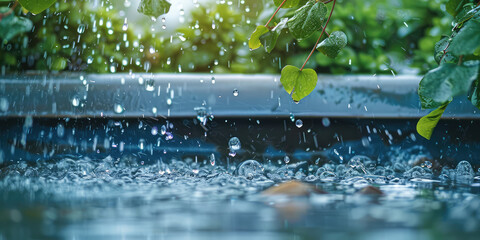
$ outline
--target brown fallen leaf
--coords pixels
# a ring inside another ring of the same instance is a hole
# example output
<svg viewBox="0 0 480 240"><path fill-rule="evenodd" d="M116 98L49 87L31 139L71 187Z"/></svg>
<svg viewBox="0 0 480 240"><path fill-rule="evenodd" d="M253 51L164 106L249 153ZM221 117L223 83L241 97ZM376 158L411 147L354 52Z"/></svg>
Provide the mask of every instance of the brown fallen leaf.
<svg viewBox="0 0 480 240"><path fill-rule="evenodd" d="M292 181L286 182L269 188L262 192L262 194L267 195L277 195L298 196L307 196L311 194L312 193L323 194L327 193L322 190L318 189L314 186L310 184L304 183L297 181Z"/></svg>
<svg viewBox="0 0 480 240"><path fill-rule="evenodd" d="M383 195L383 191L382 191L378 188L370 185L363 188L359 191L357 192L358 194L371 195Z"/></svg>

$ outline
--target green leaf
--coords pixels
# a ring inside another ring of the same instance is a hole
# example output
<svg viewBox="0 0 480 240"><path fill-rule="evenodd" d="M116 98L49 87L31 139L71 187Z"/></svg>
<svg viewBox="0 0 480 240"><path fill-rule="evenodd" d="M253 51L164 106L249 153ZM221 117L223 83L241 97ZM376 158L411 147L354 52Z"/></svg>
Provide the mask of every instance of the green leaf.
<svg viewBox="0 0 480 240"><path fill-rule="evenodd" d="M273 50L275 46L279 35L275 32L271 31L268 31L268 32L260 36L260 40L261 44L265 47L265 51L269 53Z"/></svg>
<svg viewBox="0 0 480 240"><path fill-rule="evenodd" d="M427 115L421 118L418 122L416 128L418 133L423 137L429 140L431 139L431 136L434 130L449 103L449 101L438 108L434 110Z"/></svg>
<svg viewBox="0 0 480 240"><path fill-rule="evenodd" d="M331 32L330 36L317 45L316 49L321 52L327 56L331 58L336 58L337 56L340 52L347 44L347 37L344 32L338 31L337 31L332 33Z"/></svg>
<svg viewBox="0 0 480 240"><path fill-rule="evenodd" d="M249 40L248 45L249 43L249 48L252 50L256 49L262 46L260 39L261 36L269 31L268 28L262 25L258 25L255 30L252 34Z"/></svg>
<svg viewBox="0 0 480 240"><path fill-rule="evenodd" d="M449 52L448 51L444 54L443 50L447 49L448 44L451 42L451 38L446 36L445 35L442 39L435 44L435 52L434 57L437 64L440 64L441 59L442 61L442 63L453 63L457 62L458 58L453 55ZM443 56L443 60L442 58Z"/></svg>
<svg viewBox="0 0 480 240"><path fill-rule="evenodd" d="M27 32L31 30L33 26L32 22L29 19L22 17L15 16L14 14L10 14L2 19L0 22L0 39L3 39L3 42L7 42L14 37L22 33ZM0 8L0 13L3 13L9 11L9 8L5 7L1 7L3 8Z"/></svg>
<svg viewBox="0 0 480 240"><path fill-rule="evenodd" d="M277 24L272 30L267 32L260 36L260 40L261 44L265 47L265 51L269 53L273 50L276 44L278 38L281 33L282 30L286 28L286 24L288 20L288 18L283 18L280 23Z"/></svg>
<svg viewBox="0 0 480 240"><path fill-rule="evenodd" d="M283 8L290 8L295 7L299 4L300 0L286 0L286 1L282 7ZM276 7L280 6L283 1L284 0L273 0L274 3Z"/></svg>
<svg viewBox="0 0 480 240"><path fill-rule="evenodd" d="M57 0L18 0L19 3L26 9L34 14L38 14L42 12L51 6Z"/></svg>
<svg viewBox="0 0 480 240"><path fill-rule="evenodd" d="M294 66L288 65L283 68L281 72L281 76L280 80L284 88L291 96L294 101L297 102L307 96L315 89L318 79L316 72L312 69L305 69L301 70Z"/></svg>
<svg viewBox="0 0 480 240"><path fill-rule="evenodd" d="M462 9L463 5L465 1L466 0L449 0L446 4L446 8L447 12L453 16L454 18Z"/></svg>
<svg viewBox="0 0 480 240"><path fill-rule="evenodd" d="M480 79L477 79L473 84L470 92L468 96L469 100L471 101L473 105L480 109Z"/></svg>
<svg viewBox="0 0 480 240"><path fill-rule="evenodd" d="M464 55L472 54L480 45L480 20L475 19L471 19L464 25L458 33L453 39L450 45L449 50L451 53L457 56Z"/></svg>
<svg viewBox="0 0 480 240"><path fill-rule="evenodd" d="M325 5L321 2L314 3L316 2L314 0L310 0L302 7L295 11L294 16L288 20L287 24L290 31L295 38L300 40L308 37L321 28L324 21L327 13L327 9Z"/></svg>
<svg viewBox="0 0 480 240"><path fill-rule="evenodd" d="M454 97L461 94L467 93L473 81L477 80L480 63L480 61L467 61L462 65L458 65L450 63L446 63L428 72L420 82L418 93L420 97L422 108L426 109L431 108L436 108L451 100Z"/></svg>
<svg viewBox="0 0 480 240"><path fill-rule="evenodd" d="M462 7L456 16L454 20L454 23L459 26L463 24L474 16L480 9L480 7L474 7L474 5L470 3L462 6Z"/></svg>
<svg viewBox="0 0 480 240"><path fill-rule="evenodd" d="M58 57L54 59L51 66L51 70L57 71L64 70L67 66L67 59L66 59L62 57Z"/></svg>
<svg viewBox="0 0 480 240"><path fill-rule="evenodd" d="M171 5L171 3L165 0L141 0L140 4L137 10L138 12L151 17L157 18L160 16L169 12Z"/></svg>

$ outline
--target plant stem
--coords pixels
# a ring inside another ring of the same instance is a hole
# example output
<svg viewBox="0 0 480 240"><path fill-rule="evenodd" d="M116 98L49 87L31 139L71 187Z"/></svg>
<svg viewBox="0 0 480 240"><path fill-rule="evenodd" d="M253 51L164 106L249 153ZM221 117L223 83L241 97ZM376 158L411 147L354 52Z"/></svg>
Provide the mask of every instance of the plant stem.
<svg viewBox="0 0 480 240"><path fill-rule="evenodd" d="M283 1L279 6L271 17L265 25L265 27L268 27L269 24L277 13L287 0L283 0Z"/></svg>
<svg viewBox="0 0 480 240"><path fill-rule="evenodd" d="M331 11L324 27L323 28L321 33L315 44L312 49L312 50L308 56L306 60L302 66L300 70L301 71L302 71L307 63L314 52L320 40L323 35L330 20L332 16L336 2L336 0L333 0L333 4L331 10Z"/></svg>
<svg viewBox="0 0 480 240"><path fill-rule="evenodd" d="M5 17L6 17L12 14L14 10L17 6L18 5L18 1L15 1L12 7L10 7L10 10L4 13L0 13L0 21Z"/></svg>
<svg viewBox="0 0 480 240"><path fill-rule="evenodd" d="M459 58L459 60L457 64L459 67L462 63L464 55L461 55Z"/></svg>

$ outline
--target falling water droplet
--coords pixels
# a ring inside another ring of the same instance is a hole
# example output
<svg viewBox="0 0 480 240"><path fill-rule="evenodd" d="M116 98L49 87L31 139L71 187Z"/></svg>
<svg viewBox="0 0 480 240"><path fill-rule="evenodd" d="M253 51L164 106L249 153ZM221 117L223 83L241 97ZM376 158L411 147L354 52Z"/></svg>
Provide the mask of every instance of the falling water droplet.
<svg viewBox="0 0 480 240"><path fill-rule="evenodd" d="M4 112L6 112L7 111L9 107L9 103L7 99L5 98L0 98L0 110Z"/></svg>
<svg viewBox="0 0 480 240"><path fill-rule="evenodd" d="M232 137L229 141L228 143L229 145L229 149L235 151L242 149L241 148L241 144L240 140L236 137Z"/></svg>
<svg viewBox="0 0 480 240"><path fill-rule="evenodd" d="M144 139L140 139L138 145L140 150L143 150L145 147L146 141Z"/></svg>
<svg viewBox="0 0 480 240"><path fill-rule="evenodd" d="M77 29L77 31L79 34L83 34L85 31L86 26L84 24L80 24Z"/></svg>
<svg viewBox="0 0 480 240"><path fill-rule="evenodd" d="M329 127L330 126L330 122L329 118L322 118L322 123L324 127Z"/></svg>
<svg viewBox="0 0 480 240"><path fill-rule="evenodd" d="M210 156L210 162L211 166L214 166L215 164L215 156L213 152Z"/></svg>
<svg viewBox="0 0 480 240"><path fill-rule="evenodd" d="M162 125L160 131L161 135L165 135L167 130L165 125Z"/></svg>
<svg viewBox="0 0 480 240"><path fill-rule="evenodd" d="M154 136L158 134L158 128L155 126L153 126L151 130L151 134L154 135Z"/></svg>
<svg viewBox="0 0 480 240"><path fill-rule="evenodd" d="M118 114L119 114L123 113L124 109L122 105L117 103L114 105L114 112Z"/></svg>
<svg viewBox="0 0 480 240"><path fill-rule="evenodd" d="M147 91L151 91L150 92L155 90L155 83L154 79L147 79L145 82L145 87Z"/></svg>
<svg viewBox="0 0 480 240"><path fill-rule="evenodd" d="M76 97L75 96L72 100L72 104L74 107L78 107L80 104L80 99L79 99Z"/></svg>
<svg viewBox="0 0 480 240"><path fill-rule="evenodd" d="M297 128L301 128L303 125L303 121L301 119L297 119L297 122L296 120L295 124Z"/></svg>
<svg viewBox="0 0 480 240"><path fill-rule="evenodd" d="M233 96L235 96L235 97L239 95L239 91L236 89L234 89L233 92Z"/></svg>
<svg viewBox="0 0 480 240"><path fill-rule="evenodd" d="M286 155L284 158L284 161L287 165L290 161L290 158Z"/></svg>

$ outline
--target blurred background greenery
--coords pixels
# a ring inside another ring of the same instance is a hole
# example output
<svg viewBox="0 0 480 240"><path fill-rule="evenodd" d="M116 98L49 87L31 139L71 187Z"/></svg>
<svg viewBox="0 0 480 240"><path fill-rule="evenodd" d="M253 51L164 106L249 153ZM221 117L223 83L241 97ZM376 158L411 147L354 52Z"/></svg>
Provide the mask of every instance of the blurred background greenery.
<svg viewBox="0 0 480 240"><path fill-rule="evenodd" d="M284 33L270 55L261 48L250 52L247 41L256 24L265 24L275 9L271 0L184 0L183 5L192 7L175 7L178 2L172 1L172 16L181 20L172 27L167 24L170 18L154 20L136 13L134 0L62 0L40 15L24 14L19 6L14 13L31 19L34 25L32 31L0 43L0 67L3 73L41 70L56 71L81 71L93 73L124 72L203 72L226 73L279 73L284 64L302 65L318 36L313 36L298 43L288 34ZM433 58L434 46L443 33L450 32L452 18L444 12L446 0L338 0L328 31L342 30L348 35L349 44L336 59L331 59L316 51L307 66L316 69L318 73L357 73L376 74L423 73L437 64ZM282 9L276 19L293 14L291 10ZM8 6L3 1L0 6Z"/></svg>

